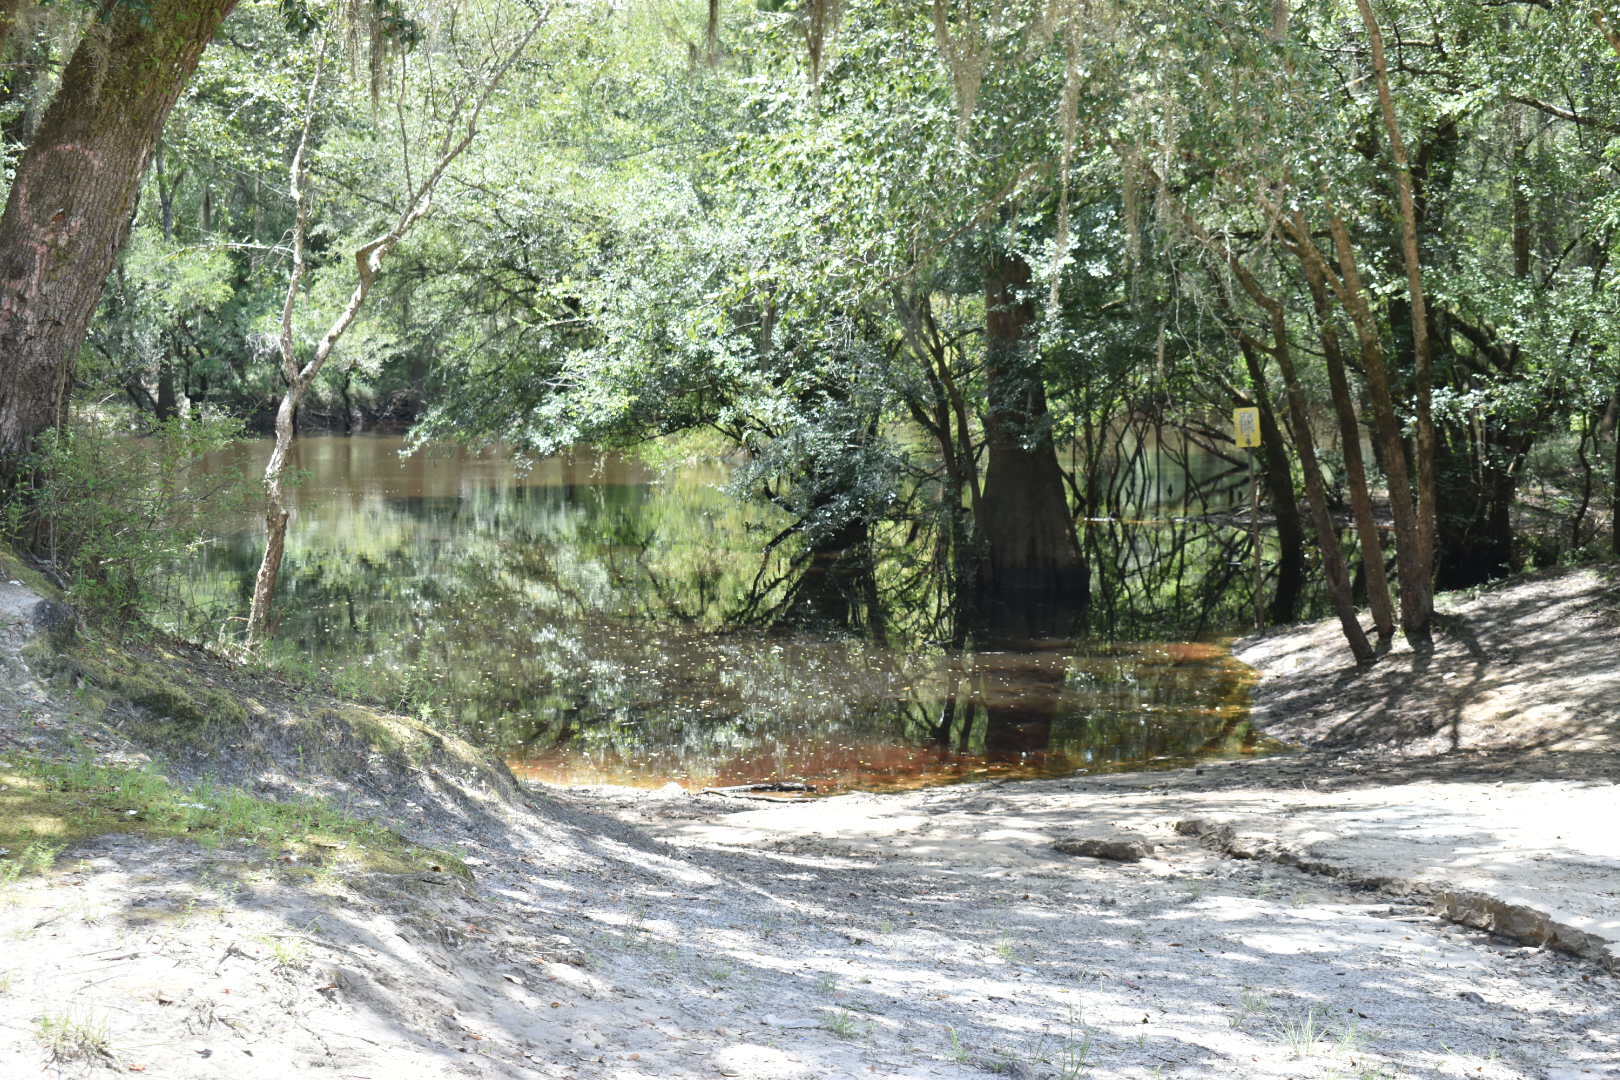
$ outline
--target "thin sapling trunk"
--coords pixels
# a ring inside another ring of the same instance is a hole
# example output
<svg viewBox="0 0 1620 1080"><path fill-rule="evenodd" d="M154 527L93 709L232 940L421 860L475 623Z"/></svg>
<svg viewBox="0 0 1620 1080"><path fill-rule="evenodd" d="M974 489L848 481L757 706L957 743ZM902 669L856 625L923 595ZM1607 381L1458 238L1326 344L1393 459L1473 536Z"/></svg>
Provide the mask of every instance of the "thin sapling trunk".
<svg viewBox="0 0 1620 1080"><path fill-rule="evenodd" d="M434 166L408 190L403 206L390 228L353 252L357 277L346 304L316 344L312 357L300 366L296 354L295 310L307 268L304 256L309 221L308 154L317 90L325 62L324 46L310 90L302 133L291 171L293 196L298 206L293 235L294 264L284 303L279 341L282 372L287 385L277 411L275 445L265 470L266 512L266 548L256 579L248 621L247 648L258 648L270 635L273 600L283 556L289 511L285 497L284 474L295 435L294 416L307 391L361 311L387 256L430 209L433 195L450 166L475 141L484 107L511 67L546 22L543 12L481 82L468 90L447 121Z"/></svg>

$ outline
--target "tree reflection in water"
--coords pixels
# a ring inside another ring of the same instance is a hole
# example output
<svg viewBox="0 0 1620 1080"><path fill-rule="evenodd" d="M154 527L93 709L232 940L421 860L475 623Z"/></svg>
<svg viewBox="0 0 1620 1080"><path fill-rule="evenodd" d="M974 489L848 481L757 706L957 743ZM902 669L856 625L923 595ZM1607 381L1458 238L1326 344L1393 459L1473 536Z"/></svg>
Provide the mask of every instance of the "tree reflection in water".
<svg viewBox="0 0 1620 1080"><path fill-rule="evenodd" d="M310 478L297 493L274 660L290 667L307 657L338 689L425 714L505 753L518 770L542 779L575 782L723 784L801 778L829 789L904 787L978 777L1049 775L1248 750L1245 671L1215 645L1106 643L1040 636L1036 624L1002 625L1000 637L952 648L924 644L892 649L854 635L796 627L771 631L726 629L759 577L760 537L777 531L769 511L726 496L720 469L692 467L661 475L632 460L592 452L542 463L525 475L501 457L463 453L398 458L399 440L310 438L299 445ZM171 588L176 620L198 633L240 610L257 561L259 537L231 532L174 575Z"/></svg>

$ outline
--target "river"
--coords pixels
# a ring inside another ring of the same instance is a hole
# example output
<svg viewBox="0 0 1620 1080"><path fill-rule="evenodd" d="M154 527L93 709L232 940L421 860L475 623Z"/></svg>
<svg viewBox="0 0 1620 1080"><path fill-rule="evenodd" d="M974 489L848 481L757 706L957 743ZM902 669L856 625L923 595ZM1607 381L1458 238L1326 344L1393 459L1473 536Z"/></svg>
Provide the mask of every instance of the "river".
<svg viewBox="0 0 1620 1080"><path fill-rule="evenodd" d="M1047 776L1253 752L1247 721L1248 673L1220 644L1201 642L1046 641L958 654L930 645L894 650L847 635L728 628L761 569L760 550L781 525L766 508L746 506L724 491L725 469L711 462L649 463L643 458L590 450L520 466L502 453L448 449L401 457L402 440L388 437L309 437L298 441L293 464L303 477L296 487L271 662L450 727L500 751L520 774L554 782L705 786L773 780L807 781L823 790L892 789L977 778ZM263 534L241 522L226 528L169 579L167 598L175 623L192 633L215 633L245 611ZM262 469L268 440L243 443L206 464L209 471Z"/></svg>

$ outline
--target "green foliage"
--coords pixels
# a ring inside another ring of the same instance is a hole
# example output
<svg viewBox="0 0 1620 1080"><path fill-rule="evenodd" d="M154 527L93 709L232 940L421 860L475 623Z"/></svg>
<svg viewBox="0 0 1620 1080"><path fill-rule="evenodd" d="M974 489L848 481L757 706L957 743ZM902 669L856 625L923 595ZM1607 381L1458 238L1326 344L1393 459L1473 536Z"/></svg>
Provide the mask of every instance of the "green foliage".
<svg viewBox="0 0 1620 1080"><path fill-rule="evenodd" d="M1329 408L1316 311L1279 220L1298 211L1332 257L1328 221L1344 221L1404 421L1412 420L1414 361L1393 169L1361 21L1348 3L1105 6L1031 0L921 5L849 0L812 55L802 4L722 4L719 50L710 56L704 3L660 1L560 11L485 115L484 129L313 390L300 419L310 426L423 418L416 438L507 444L526 456L701 430L720 433L733 455L732 494L770 504L787 519L761 541L788 562L865 530L883 599L918 636L939 635L979 540L967 511L985 466L985 254L1012 252L1035 270L1028 292L1039 311L1025 376L1045 389L1050 411L1027 436L1059 443L1076 519L1159 519L1134 462L1145 430L1188 453L1222 455L1226 411L1264 389L1280 403L1279 372L1267 358L1253 388L1232 337L1270 334L1269 321L1194 231L1219 237L1282 307L1310 409ZM1581 8L1389 0L1376 6L1391 51L1393 104L1416 166L1441 434L1442 548L1465 552L1510 521L1511 563L1589 550L1613 495L1604 476L1620 345L1614 248L1620 213L1612 182L1620 64ZM313 63L308 41L327 13L259 0L242 5L177 111L92 340L102 359L90 378L155 405L163 385L261 420L278 389L266 345L278 328L290 209L285 173ZM455 82L411 77L430 68L462 78L478 52L464 28L511 13L483 0L455 27L432 9L402 2L377 8L399 69L384 81L329 79L318 102L315 228L299 348L342 306L353 272L344 254L388 217L431 146ZM1195 610L1191 625L1229 622L1249 606L1247 575L1230 573L1236 534L1142 546L1109 525L1083 538L1109 626L1145 625L1131 611ZM1218 477L1185 510L1221 511L1233 492ZM1526 480L1538 486L1534 514L1499 512ZM1347 344L1355 333L1341 310L1326 319ZM1582 431L1574 468L1562 434Z"/></svg>
<svg viewBox="0 0 1620 1080"><path fill-rule="evenodd" d="M145 435L128 435L103 418L94 416L48 432L26 466L34 483L16 490L0 511L4 534L48 560L68 580L71 597L95 609L125 611L141 609L157 571L206 541L214 514L240 508L254 491L241 474L218 474L193 482L186 469L207 454L221 449L240 436L240 423L225 419L176 420L158 424Z"/></svg>

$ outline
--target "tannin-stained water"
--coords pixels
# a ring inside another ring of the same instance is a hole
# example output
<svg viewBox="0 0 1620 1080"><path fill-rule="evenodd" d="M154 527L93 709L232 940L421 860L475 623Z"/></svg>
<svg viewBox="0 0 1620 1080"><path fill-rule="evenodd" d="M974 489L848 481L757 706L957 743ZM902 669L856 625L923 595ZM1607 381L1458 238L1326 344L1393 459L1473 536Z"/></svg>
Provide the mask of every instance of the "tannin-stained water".
<svg viewBox="0 0 1620 1080"><path fill-rule="evenodd" d="M768 509L744 505L723 490L724 470L713 463L654 468L635 458L586 450L521 468L503 454L448 450L401 457L402 440L385 437L312 437L298 440L293 464L304 476L295 490L274 647L279 663L317 667L340 688L411 710L500 750L520 774L553 782L715 786L771 780L807 781L823 790L900 788L977 778L1046 776L1242 754L1254 749L1247 722L1248 672L1217 644L1169 642L1041 641L956 653L933 647L897 650L846 635L726 629L760 575L762 547L782 526ZM174 611L194 630L221 625L245 611L263 531L225 532L170 581ZM207 465L210 470L263 468L269 441L243 443Z"/></svg>

